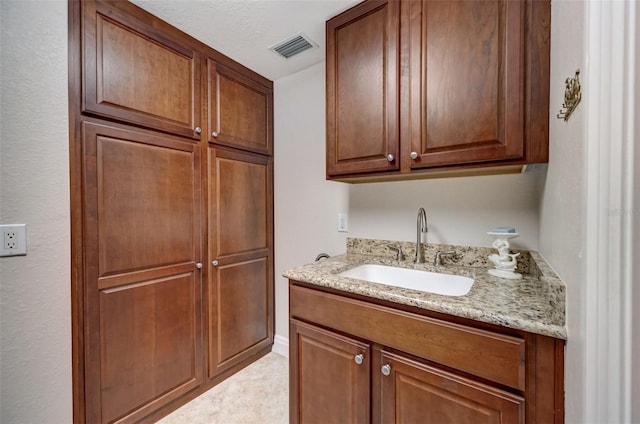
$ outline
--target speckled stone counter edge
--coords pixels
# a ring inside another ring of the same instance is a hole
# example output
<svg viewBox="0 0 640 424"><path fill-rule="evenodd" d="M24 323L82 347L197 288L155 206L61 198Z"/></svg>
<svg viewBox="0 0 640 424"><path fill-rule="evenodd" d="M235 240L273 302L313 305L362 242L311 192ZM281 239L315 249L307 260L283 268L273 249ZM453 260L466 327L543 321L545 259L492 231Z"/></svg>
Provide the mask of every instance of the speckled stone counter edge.
<svg viewBox="0 0 640 424"><path fill-rule="evenodd" d="M286 270L283 275L287 278L329 288L457 316L566 340L565 315L565 285L554 273L539 253L531 251L521 251L522 262L517 269L525 277L521 280L506 280L490 276L486 271L490 268L485 257L496 251L490 248L429 244L425 245L425 264L416 264L412 262L415 251L414 243L404 242L348 238L347 243L347 254ZM471 290L466 296L446 296L389 286L340 276L341 272L363 263L373 263L471 276L476 280ZM436 251L454 249L459 254L454 263L444 261L444 266L436 268L432 265ZM400 244L406 256L404 261L397 261L395 252L388 248L388 244Z"/></svg>

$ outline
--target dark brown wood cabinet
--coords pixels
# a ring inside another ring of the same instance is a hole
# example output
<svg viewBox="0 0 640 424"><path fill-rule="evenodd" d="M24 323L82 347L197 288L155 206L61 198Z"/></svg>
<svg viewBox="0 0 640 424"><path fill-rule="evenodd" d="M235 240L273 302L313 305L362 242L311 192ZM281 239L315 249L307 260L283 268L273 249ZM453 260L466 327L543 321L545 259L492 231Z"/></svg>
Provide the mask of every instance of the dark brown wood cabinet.
<svg viewBox="0 0 640 424"><path fill-rule="evenodd" d="M194 143L186 143L177 137L96 120L86 119L82 124L83 175L85 268L83 277L85 341L84 357L86 422L136 421L154 410L202 384L201 291L200 261L202 243L200 215L200 149Z"/></svg>
<svg viewBox="0 0 640 424"><path fill-rule="evenodd" d="M523 397L477 381L454 374L395 353L381 351L381 368L375 372L379 374L380 423L411 423L438 424L450 423L461 424L498 424L525 423L525 402Z"/></svg>
<svg viewBox="0 0 640 424"><path fill-rule="evenodd" d="M366 1L327 22L327 178L354 182L372 180L419 178L447 172L491 167L505 171L521 168L523 164L548 162L548 148L550 2L545 0L418 1L390 0L382 5L375 1ZM400 11L387 14L388 22L373 21L371 8ZM357 48L355 52L342 46L376 45L377 49ZM370 33L354 26L362 21L370 22ZM381 46L398 53L399 58L381 54ZM361 118L366 120L367 130L362 130L357 124ZM380 134L396 143L382 144ZM368 80L367 75L383 76Z"/></svg>
<svg viewBox="0 0 640 424"><path fill-rule="evenodd" d="M297 365L290 368L291 379L296 381L297 390L291 391L290 424L307 423L370 423L369 401L370 397L370 372L371 350L368 344L291 319L290 330L290 342L292 363Z"/></svg>
<svg viewBox="0 0 640 424"><path fill-rule="evenodd" d="M411 169L444 165L515 159L524 159L524 57L524 2L505 0L464 2L420 1L409 2L406 12L409 38L409 73L408 143L411 148L408 156ZM414 160L411 152L418 153Z"/></svg>
<svg viewBox="0 0 640 424"><path fill-rule="evenodd" d="M399 152L399 111L398 107L399 93L398 83L400 51L399 3L395 1L371 1L362 3L328 22L326 27L327 39L326 74L327 91L327 175L334 175L378 171L391 171L399 169L399 163L396 159Z"/></svg>
<svg viewBox="0 0 640 424"><path fill-rule="evenodd" d="M83 3L82 14L82 37L84 41L82 53L82 112L93 114L200 140L200 70L198 53L193 43L162 21L139 15L133 16L130 12L132 8L125 2L88 1Z"/></svg>
<svg viewBox="0 0 640 424"><path fill-rule="evenodd" d="M564 422L563 396L564 342L553 338L510 329L372 299L352 298L348 293L340 294L290 280L290 415L292 423L310 423L332 414L335 419L324 422L421 423L447 424L470 423L499 423L560 424ZM370 417L360 419L356 411L370 411ZM351 403L346 407L344 397Z"/></svg>
<svg viewBox="0 0 640 424"><path fill-rule="evenodd" d="M273 113L272 109L273 101L273 93L272 89L263 85L258 82L213 61L208 58L206 67L207 83L207 97L208 125L209 129L208 138L210 142L268 155L273 154Z"/></svg>
<svg viewBox="0 0 640 424"><path fill-rule="evenodd" d="M154 422L270 351L273 340L273 83L128 2L95 0L69 2L69 62L72 243L72 304L74 423ZM214 128L221 136L211 139Z"/></svg>
<svg viewBox="0 0 640 424"><path fill-rule="evenodd" d="M208 374L210 378L217 376L220 372L242 362L273 344L274 301L273 290L273 188L272 184L273 176L272 161L269 157L220 148L210 147L209 152L209 277L207 287L207 306Z"/></svg>

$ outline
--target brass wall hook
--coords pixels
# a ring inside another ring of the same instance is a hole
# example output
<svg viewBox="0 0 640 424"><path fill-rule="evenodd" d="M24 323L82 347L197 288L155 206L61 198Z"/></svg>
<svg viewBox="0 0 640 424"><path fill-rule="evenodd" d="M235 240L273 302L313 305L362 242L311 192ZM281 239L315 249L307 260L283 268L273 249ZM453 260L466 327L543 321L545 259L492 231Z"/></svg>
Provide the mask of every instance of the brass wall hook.
<svg viewBox="0 0 640 424"><path fill-rule="evenodd" d="M558 119L564 119L564 121L567 121L579 103L581 99L581 89L579 79L580 69L576 70L575 75L573 78L570 77L566 79L565 84L564 102L562 106L565 110L560 110L560 112L557 116Z"/></svg>

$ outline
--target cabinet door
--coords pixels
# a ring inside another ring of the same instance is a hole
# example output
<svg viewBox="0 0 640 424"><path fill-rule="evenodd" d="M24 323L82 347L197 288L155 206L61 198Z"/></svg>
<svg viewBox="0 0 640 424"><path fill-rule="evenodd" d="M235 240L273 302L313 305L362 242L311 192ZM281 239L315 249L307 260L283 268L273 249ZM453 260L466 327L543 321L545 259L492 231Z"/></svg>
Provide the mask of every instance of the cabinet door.
<svg viewBox="0 0 640 424"><path fill-rule="evenodd" d="M407 168L420 168L505 160L522 160L525 156L524 144L525 36L525 3L521 1L500 0L456 1L421 0L403 3L403 30L408 42L404 46L409 63L403 99L408 103L407 136L403 136L403 160Z"/></svg>
<svg viewBox="0 0 640 424"><path fill-rule="evenodd" d="M264 154L272 154L273 150L272 140L273 130L273 90L209 59L207 59L208 124L209 132L208 136L209 142L238 148Z"/></svg>
<svg viewBox="0 0 640 424"><path fill-rule="evenodd" d="M327 176L378 171L393 171L399 169L398 147L399 133L398 84L399 50L399 1L367 1L327 22L327 56L326 60L327 104Z"/></svg>
<svg viewBox="0 0 640 424"><path fill-rule="evenodd" d="M200 138L196 127L200 127L200 76L197 54L182 34L167 24L156 20L152 23L147 13L127 2L104 3L99 2L83 2L83 104L82 111L192 138Z"/></svg>
<svg viewBox="0 0 640 424"><path fill-rule="evenodd" d="M369 424L370 386L370 350L368 344L293 320L291 320L290 329L290 424L360 423Z"/></svg>
<svg viewBox="0 0 640 424"><path fill-rule="evenodd" d="M96 120L82 123L83 145L84 247L85 251L83 280L85 365L84 378L86 422L137 421L196 387L202 383L201 276L196 264L201 260L200 195L200 148L188 140L143 130L135 130Z"/></svg>
<svg viewBox="0 0 640 424"><path fill-rule="evenodd" d="M208 368L209 377L214 377L222 371L250 357L273 343L273 179L271 159L261 155L251 154L211 147L209 151L209 248L210 256L207 295Z"/></svg>
<svg viewBox="0 0 640 424"><path fill-rule="evenodd" d="M419 363L399 355L381 351L381 370L375 370L379 384L379 391L375 400L381 409L375 412L380 415L373 421L387 424L392 423L455 424L478 424L482 423L493 424L501 423L505 424L524 423L525 410L523 398L481 383L449 373L434 367Z"/></svg>

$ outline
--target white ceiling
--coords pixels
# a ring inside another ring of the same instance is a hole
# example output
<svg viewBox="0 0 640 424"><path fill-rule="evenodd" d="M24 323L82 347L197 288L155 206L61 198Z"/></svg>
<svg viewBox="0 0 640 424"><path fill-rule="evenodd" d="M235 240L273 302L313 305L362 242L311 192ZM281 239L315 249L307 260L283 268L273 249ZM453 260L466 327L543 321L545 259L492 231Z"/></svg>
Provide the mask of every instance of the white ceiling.
<svg viewBox="0 0 640 424"><path fill-rule="evenodd" d="M276 80L299 71L323 60L325 56L325 21L355 4L361 0L131 0L132 2L183 31L271 80ZM289 59L285 59L271 51L269 47L301 31L312 39L319 47L305 51Z"/></svg>

